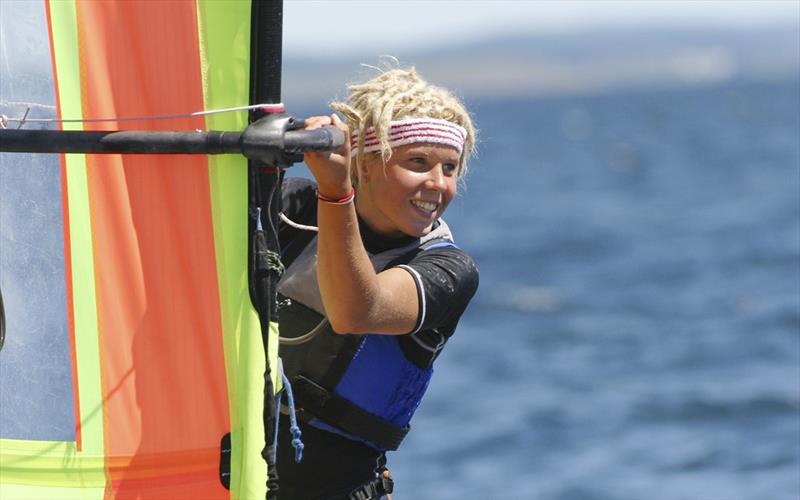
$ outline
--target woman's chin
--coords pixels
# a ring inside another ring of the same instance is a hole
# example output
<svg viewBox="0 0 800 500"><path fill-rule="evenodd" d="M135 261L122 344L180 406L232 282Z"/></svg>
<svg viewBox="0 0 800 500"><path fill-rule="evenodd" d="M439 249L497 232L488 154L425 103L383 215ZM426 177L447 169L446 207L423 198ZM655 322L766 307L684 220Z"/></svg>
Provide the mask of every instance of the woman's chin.
<svg viewBox="0 0 800 500"><path fill-rule="evenodd" d="M409 234L412 236L417 237L422 237L428 234L432 231L433 224L432 223L428 225L420 228L416 228L414 229L413 234Z"/></svg>

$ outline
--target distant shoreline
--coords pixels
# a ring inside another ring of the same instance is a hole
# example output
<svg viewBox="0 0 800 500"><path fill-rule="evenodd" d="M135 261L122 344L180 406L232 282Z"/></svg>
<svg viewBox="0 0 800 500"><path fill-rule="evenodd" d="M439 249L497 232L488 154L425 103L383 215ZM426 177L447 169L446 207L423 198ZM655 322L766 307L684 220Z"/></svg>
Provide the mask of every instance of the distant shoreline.
<svg viewBox="0 0 800 500"><path fill-rule="evenodd" d="M678 29L602 31L556 35L536 35L489 39L482 42L406 54L394 54L404 65L413 65L431 81L456 90L465 98L478 99L602 94L619 90L706 86L738 81L789 81L800 78L800 27L718 30ZM344 95L346 82L357 81L376 70L363 67L362 63L374 65L379 63L377 56L344 55L338 58L318 59L288 54L285 59L284 74L285 101L318 101Z"/></svg>

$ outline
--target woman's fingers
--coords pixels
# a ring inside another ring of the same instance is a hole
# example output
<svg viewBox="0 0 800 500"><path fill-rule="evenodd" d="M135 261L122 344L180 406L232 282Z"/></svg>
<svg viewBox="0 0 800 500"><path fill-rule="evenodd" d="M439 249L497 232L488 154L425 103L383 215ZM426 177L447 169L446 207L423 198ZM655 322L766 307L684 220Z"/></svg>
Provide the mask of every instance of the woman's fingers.
<svg viewBox="0 0 800 500"><path fill-rule="evenodd" d="M334 113L326 116L314 116L305 120L305 130L312 130L326 126L334 126L342 130L345 134L345 141L341 148L334 152L329 151L323 152L307 152L304 156L305 162L314 176L321 192L332 193L346 192L350 182L350 175L349 168L350 160L349 127Z"/></svg>
<svg viewBox="0 0 800 500"><path fill-rule="evenodd" d="M335 126L344 132L345 140L342 146L336 152L336 153L345 157L349 157L350 145L350 133L348 125L342 121L336 113L332 113L330 116L332 126Z"/></svg>
<svg viewBox="0 0 800 500"><path fill-rule="evenodd" d="M318 129L324 126L333 124L332 118L329 116L314 116L306 119L305 122L305 130L311 130Z"/></svg>
<svg viewBox="0 0 800 500"><path fill-rule="evenodd" d="M349 128L335 112L334 114L323 116L314 116L310 117L305 120L305 129L310 130L317 129L325 126L332 125L346 132L349 132Z"/></svg>

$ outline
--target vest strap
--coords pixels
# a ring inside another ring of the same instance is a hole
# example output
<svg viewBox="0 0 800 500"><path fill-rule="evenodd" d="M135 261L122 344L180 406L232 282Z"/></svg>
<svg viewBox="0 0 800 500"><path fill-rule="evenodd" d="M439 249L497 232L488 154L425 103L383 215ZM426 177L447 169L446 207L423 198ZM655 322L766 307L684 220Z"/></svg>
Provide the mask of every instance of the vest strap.
<svg viewBox="0 0 800 500"><path fill-rule="evenodd" d="M317 417L329 424L334 425L346 433L360 438L373 444L383 450L396 450L410 429L410 426L398 427L387 421L370 413L347 400L324 388L302 375L297 375L292 382L295 396L298 402L300 418L307 422Z"/></svg>

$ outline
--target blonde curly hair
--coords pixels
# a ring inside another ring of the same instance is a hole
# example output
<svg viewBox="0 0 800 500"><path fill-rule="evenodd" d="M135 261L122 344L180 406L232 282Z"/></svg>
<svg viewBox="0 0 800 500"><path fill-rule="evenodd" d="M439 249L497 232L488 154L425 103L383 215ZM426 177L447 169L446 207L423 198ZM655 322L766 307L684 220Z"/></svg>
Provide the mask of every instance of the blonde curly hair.
<svg viewBox="0 0 800 500"><path fill-rule="evenodd" d="M422 79L413 67L408 69L391 69L366 82L347 86L350 93L347 102L331 102L331 108L343 115L350 129L359 131L355 155L357 167L353 173L356 184L364 159L364 138L368 128L373 127L381 147L380 154L384 163L393 155L389 140L390 121L408 118L433 118L446 120L459 125L466 130L467 135L459 163L458 175L463 176L467 170L467 159L474 153L476 141L476 132L468 112L460 100L446 89L432 85Z"/></svg>

